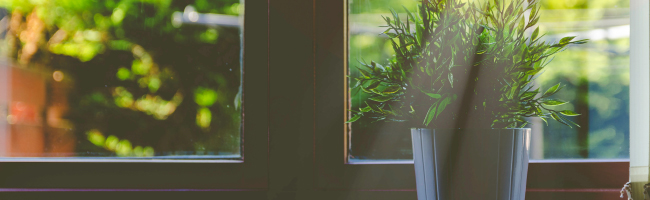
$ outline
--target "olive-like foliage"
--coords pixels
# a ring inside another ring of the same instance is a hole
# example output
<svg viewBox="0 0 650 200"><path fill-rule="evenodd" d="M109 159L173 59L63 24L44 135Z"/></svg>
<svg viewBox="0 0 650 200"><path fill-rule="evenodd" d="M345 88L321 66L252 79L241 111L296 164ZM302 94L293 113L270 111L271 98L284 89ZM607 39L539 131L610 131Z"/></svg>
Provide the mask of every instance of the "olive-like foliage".
<svg viewBox="0 0 650 200"><path fill-rule="evenodd" d="M527 124L526 117L538 117L545 121L550 118L569 126L578 125L565 117L579 115L571 110L556 110L551 107L567 103L550 97L562 88L559 83L543 91L533 85L534 80L551 60L553 55L562 51L570 44L583 44L587 40L574 40L576 37L566 37L555 43L544 42L536 25L540 18L538 0L519 1L491 0L480 2L464 3L458 0L422 0L415 14L404 7L406 15L401 15L392 9L392 17L384 17L387 29L383 33L390 38L395 55L383 65L373 61L369 63L362 62L357 67L361 76L352 77L352 88L372 95L359 110L350 110L353 114L347 123L351 123L363 118L370 118L375 121L389 121L409 123L413 127L454 128L510 128L523 127Z"/></svg>

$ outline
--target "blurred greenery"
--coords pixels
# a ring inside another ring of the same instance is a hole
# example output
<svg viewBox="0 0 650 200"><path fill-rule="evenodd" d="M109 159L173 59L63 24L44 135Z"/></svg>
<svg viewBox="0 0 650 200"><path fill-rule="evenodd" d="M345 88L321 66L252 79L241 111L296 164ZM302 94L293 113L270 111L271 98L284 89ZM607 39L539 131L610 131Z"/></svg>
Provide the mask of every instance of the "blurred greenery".
<svg viewBox="0 0 650 200"><path fill-rule="evenodd" d="M592 39L588 44L572 46L562 53L556 55L554 60L546 67L546 71L536 80L542 91L560 82L567 86L555 96L570 103L558 107L559 110L575 110L585 118L569 117L573 121L578 122L582 128L568 128L557 122L551 122L547 125L543 125L544 139L544 158L629 158L629 35L627 37ZM540 24L540 36L543 32L551 42L559 40L559 35L578 35L578 39L586 38L589 31L603 29L599 20L624 19L629 18L629 0L541 0L542 6ZM415 10L418 0L350 0L350 7L350 76L355 77L359 75L354 65L360 65L358 61L384 63L394 54L387 37L383 37L379 34L385 29L381 16L391 16L389 8L399 8L403 5L410 10ZM409 127L398 127L394 124L386 123L373 123L367 121L351 125L352 134L351 157L363 159L411 159ZM351 106L353 110L358 109L370 95L360 92L352 94ZM580 131L588 134L579 140Z"/></svg>
<svg viewBox="0 0 650 200"><path fill-rule="evenodd" d="M101 147L109 151L114 152L119 156L124 157L147 157L154 156L154 151L153 147L149 146L145 147L137 146L132 148L131 144L128 140L124 139L121 140L115 136L111 135L105 138L102 133L95 129L94 129L87 132L88 140L92 143L98 147Z"/></svg>
<svg viewBox="0 0 650 200"><path fill-rule="evenodd" d="M589 45L569 49L570 53L558 54L553 63L549 64L548 69L538 80L541 87L549 87L548 83L560 81L568 86L556 96L572 103L563 106L581 111L588 114L577 120L581 121L583 128L579 129L568 129L553 123L544 128L544 158L629 158L629 47L630 41L628 37L612 38L607 37L600 40L592 40ZM598 25L595 21L613 19L629 18L629 0L573 0L569 1L545 0L543 6L549 12L554 12L559 14L551 14L541 22L549 22L580 21L583 25L592 22L594 27ZM563 34L568 31L563 28L556 30L549 26L539 28L544 30L549 34ZM586 137L579 138L580 131L587 133ZM629 30L629 26L623 28Z"/></svg>
<svg viewBox="0 0 650 200"><path fill-rule="evenodd" d="M178 27L172 26L172 13L183 12L186 6L193 6L199 13L213 13L239 16L243 8L239 0L27 0L0 0L0 7L7 10L11 19L9 32L2 42L2 52L23 66L44 72L58 70L65 74L64 83L70 86L67 118L71 121L78 143L75 150L79 156L95 155L148 156L157 155L191 155L198 151L202 154L221 155L238 155L240 150L241 104L240 30L236 27L185 25Z"/></svg>

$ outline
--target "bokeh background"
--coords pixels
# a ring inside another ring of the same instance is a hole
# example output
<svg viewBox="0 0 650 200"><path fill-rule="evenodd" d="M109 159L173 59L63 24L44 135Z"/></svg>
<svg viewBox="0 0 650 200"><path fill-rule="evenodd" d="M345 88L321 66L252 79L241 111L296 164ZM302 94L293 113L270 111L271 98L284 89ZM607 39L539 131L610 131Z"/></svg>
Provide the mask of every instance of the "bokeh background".
<svg viewBox="0 0 650 200"><path fill-rule="evenodd" d="M107 156L130 157L178 157L196 156L210 158L240 158L242 112L241 63L243 2L233 0L0 0L0 61L0 111L0 156L9 157L103 157ZM208 16L221 20L211 21L202 20Z"/></svg>

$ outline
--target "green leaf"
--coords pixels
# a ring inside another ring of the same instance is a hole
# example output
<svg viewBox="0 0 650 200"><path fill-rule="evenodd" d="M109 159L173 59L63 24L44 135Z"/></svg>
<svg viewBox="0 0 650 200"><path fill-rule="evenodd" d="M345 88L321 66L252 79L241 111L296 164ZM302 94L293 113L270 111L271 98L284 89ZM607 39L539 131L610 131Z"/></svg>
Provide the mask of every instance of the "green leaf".
<svg viewBox="0 0 650 200"><path fill-rule="evenodd" d="M372 74L373 70L374 72L375 65L374 61L371 60L371 64L369 65L366 63L360 63L363 64L359 67L357 68L364 70L369 73Z"/></svg>
<svg viewBox="0 0 650 200"><path fill-rule="evenodd" d="M415 22L416 20L417 19L413 16L411 11L407 9L403 4L402 6L408 15L408 17L409 15L411 19Z"/></svg>
<svg viewBox="0 0 650 200"><path fill-rule="evenodd" d="M373 66L375 71L378 72L385 71L385 67L378 63L376 63L373 61L371 61L372 66Z"/></svg>
<svg viewBox="0 0 650 200"><path fill-rule="evenodd" d="M521 19L519 23L518 22L518 26L517 30L521 32L523 32L525 28L525 17L521 17Z"/></svg>
<svg viewBox="0 0 650 200"><path fill-rule="evenodd" d="M351 110L347 110L350 112L352 112L358 114L364 113L360 111ZM360 110L361 110L361 109L360 108Z"/></svg>
<svg viewBox="0 0 650 200"><path fill-rule="evenodd" d="M578 127L582 127L580 125L568 119L561 115L557 115L564 120L566 122L568 122ZM569 127L571 127L570 124Z"/></svg>
<svg viewBox="0 0 650 200"><path fill-rule="evenodd" d="M419 43L422 39L422 33L424 30L425 29L421 26L417 25L416 28L416 36Z"/></svg>
<svg viewBox="0 0 650 200"><path fill-rule="evenodd" d="M582 39L584 40L580 40L571 42L569 43L576 44L583 44L587 43L588 39Z"/></svg>
<svg viewBox="0 0 650 200"><path fill-rule="evenodd" d="M346 123L351 123L357 121L359 119L360 119L361 116L360 115L356 115L354 116L347 121Z"/></svg>
<svg viewBox="0 0 650 200"><path fill-rule="evenodd" d="M535 25L539 20L541 18L537 17L535 18L528 23L527 27L531 27Z"/></svg>
<svg viewBox="0 0 650 200"><path fill-rule="evenodd" d="M570 37L565 37L560 40L559 44L568 44L571 40L575 38L577 36L568 36Z"/></svg>
<svg viewBox="0 0 650 200"><path fill-rule="evenodd" d="M570 127L571 127L570 125L561 118L554 112L552 112L551 115L552 118L557 121L561 123Z"/></svg>
<svg viewBox="0 0 650 200"><path fill-rule="evenodd" d="M539 25L533 32L531 36L531 37L530 41L534 41L538 35L539 33Z"/></svg>
<svg viewBox="0 0 650 200"><path fill-rule="evenodd" d="M383 113L382 109L377 106L378 105L368 103L367 101L366 104L370 107L371 107L374 112Z"/></svg>
<svg viewBox="0 0 650 200"><path fill-rule="evenodd" d="M364 70L360 69L359 70L360 75L361 73L361 77L366 78L370 78L369 74L371 73L368 72Z"/></svg>
<svg viewBox="0 0 650 200"><path fill-rule="evenodd" d="M369 91L372 91L372 93L380 95L383 95L383 93L377 89L373 89Z"/></svg>
<svg viewBox="0 0 650 200"><path fill-rule="evenodd" d="M542 96L542 98L545 98L550 96L554 94L560 90L561 89L560 87L560 83L557 84L548 89Z"/></svg>
<svg viewBox="0 0 650 200"><path fill-rule="evenodd" d="M401 88L399 85L392 85L394 86L390 86L384 89L381 93L384 94L390 94L398 92Z"/></svg>
<svg viewBox="0 0 650 200"><path fill-rule="evenodd" d="M394 33L391 33L387 31L383 33L388 36L390 37L388 38L394 38L398 37L398 35Z"/></svg>
<svg viewBox="0 0 650 200"><path fill-rule="evenodd" d="M453 74L452 73L448 73L448 79L450 83L451 88L453 88Z"/></svg>
<svg viewBox="0 0 650 200"><path fill-rule="evenodd" d="M541 103L548 106L554 106L566 104L567 102L560 101L556 100L546 100Z"/></svg>
<svg viewBox="0 0 650 200"><path fill-rule="evenodd" d="M448 97L446 98L440 102L440 106L439 104L437 111L436 112L436 118L443 112L447 105L451 103L452 98L450 97Z"/></svg>
<svg viewBox="0 0 650 200"><path fill-rule="evenodd" d="M537 93L538 92L534 92L530 91L529 92L525 92L521 95L520 99L526 101L524 100L529 100L533 98Z"/></svg>
<svg viewBox="0 0 650 200"><path fill-rule="evenodd" d="M513 9L514 2L510 2L510 3L506 11L506 13L512 13L514 8Z"/></svg>
<svg viewBox="0 0 650 200"><path fill-rule="evenodd" d="M528 123L529 122L524 122L517 128L525 128L525 127Z"/></svg>
<svg viewBox="0 0 650 200"><path fill-rule="evenodd" d="M439 94L430 93L424 92L424 93L432 98L437 99L441 98L441 95Z"/></svg>
<svg viewBox="0 0 650 200"><path fill-rule="evenodd" d="M580 115L580 114L573 112L575 111L568 110L567 110L560 111L561 114L567 116L576 116Z"/></svg>
<svg viewBox="0 0 650 200"><path fill-rule="evenodd" d="M382 16L382 18L386 21L387 25L391 25L391 21L390 17L388 17Z"/></svg>
<svg viewBox="0 0 650 200"><path fill-rule="evenodd" d="M544 121L547 126L548 126L548 122L546 118L544 117L539 117L540 119Z"/></svg>
<svg viewBox="0 0 650 200"><path fill-rule="evenodd" d="M424 122L425 126L428 126L429 124L433 119L435 115L437 107L437 103L433 103L430 107L425 117L425 121Z"/></svg>
<svg viewBox="0 0 650 200"><path fill-rule="evenodd" d="M378 81L372 81L369 85L364 88L367 90L371 90L377 88L380 84L382 82Z"/></svg>
<svg viewBox="0 0 650 200"><path fill-rule="evenodd" d="M533 6L529 16L531 17L535 17L537 13L538 7L534 5L531 6Z"/></svg>
<svg viewBox="0 0 650 200"><path fill-rule="evenodd" d="M373 109L369 106L364 107L366 108L360 108L360 111L363 112L369 112Z"/></svg>
<svg viewBox="0 0 650 200"><path fill-rule="evenodd" d="M380 102L384 102L392 99L393 98L395 97L393 96L374 96L376 97L372 97L369 99L375 101Z"/></svg>
<svg viewBox="0 0 650 200"><path fill-rule="evenodd" d="M375 93L370 90L368 90L363 87L361 87L361 88L364 93L372 94Z"/></svg>

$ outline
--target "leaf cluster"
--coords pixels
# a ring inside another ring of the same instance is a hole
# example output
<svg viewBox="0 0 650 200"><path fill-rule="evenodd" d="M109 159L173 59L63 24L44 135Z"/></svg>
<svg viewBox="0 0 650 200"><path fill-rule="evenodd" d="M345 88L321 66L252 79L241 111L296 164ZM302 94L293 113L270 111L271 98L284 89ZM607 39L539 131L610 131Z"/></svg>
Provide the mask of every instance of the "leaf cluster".
<svg viewBox="0 0 650 200"><path fill-rule="evenodd" d="M527 124L526 117L538 117L545 121L550 118L567 125L578 125L565 117L579 115L570 110L558 111L551 107L567 103L550 97L562 88L559 83L543 92L533 84L534 80L551 61L553 55L562 51L570 44L582 44L587 40L574 40L576 37L566 37L555 43L543 41L536 26L540 18L538 0L516 1L498 0L464 3L458 0L423 0L415 13L405 8L406 16L400 16L395 10L391 10L392 16L384 18L387 30L382 33L389 37L395 54L384 66L372 60L370 63L362 62L357 66L360 76L352 78L353 91L371 94L370 98L365 101L365 107L350 111L355 114L347 123L354 122L361 118L370 118L375 121L408 122L414 127L461 128L505 128L522 127ZM529 29L536 27L531 34Z"/></svg>

